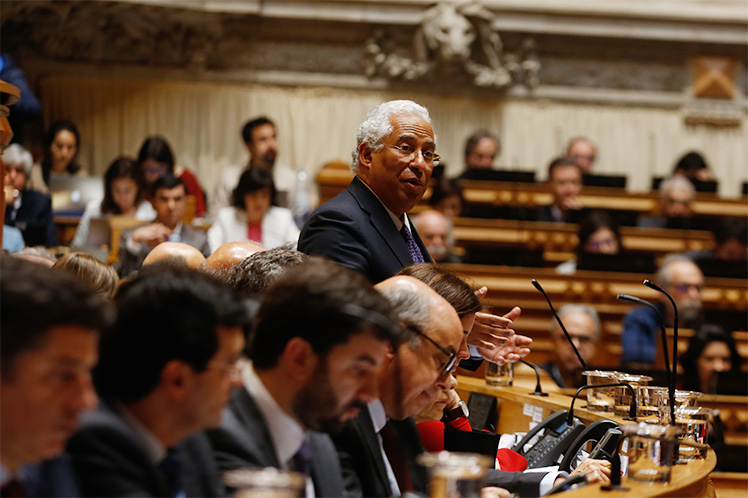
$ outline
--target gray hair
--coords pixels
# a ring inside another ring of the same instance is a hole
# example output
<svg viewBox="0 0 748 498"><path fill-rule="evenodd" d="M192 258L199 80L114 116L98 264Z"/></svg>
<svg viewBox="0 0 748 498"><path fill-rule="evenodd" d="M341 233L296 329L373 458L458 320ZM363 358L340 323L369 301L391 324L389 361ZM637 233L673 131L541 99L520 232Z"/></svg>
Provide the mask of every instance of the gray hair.
<svg viewBox="0 0 748 498"><path fill-rule="evenodd" d="M672 280L670 267L675 263L685 262L696 266L693 260L685 254L677 253L669 254L664 257L657 272L654 277L657 284L663 287L668 286Z"/></svg>
<svg viewBox="0 0 748 498"><path fill-rule="evenodd" d="M420 293L410 288L398 285L378 289L383 296L390 302L399 320L406 326L412 326L422 331L428 328L430 324L431 306L429 299ZM411 350L416 350L420 345L421 341L419 335L413 334L407 343Z"/></svg>
<svg viewBox="0 0 748 498"><path fill-rule="evenodd" d="M1 158L6 165L23 165L27 176L30 176L33 163L32 154L19 144L15 143L9 145L3 153Z"/></svg>
<svg viewBox="0 0 748 498"><path fill-rule="evenodd" d="M565 316L574 312L583 313L589 316L592 321L594 326L595 338L596 342L601 337L601 323L597 311L592 306L581 304L568 304L561 307L558 314L561 319ZM555 333L559 327L557 322L554 318L551 322L551 332Z"/></svg>
<svg viewBox="0 0 748 498"><path fill-rule="evenodd" d="M691 199L695 196L695 189L691 181L681 175L673 175L663 180L660 186L660 193L662 198L666 198L668 193L674 190L687 190Z"/></svg>
<svg viewBox="0 0 748 498"><path fill-rule="evenodd" d="M381 150L382 146L382 140L394 130L390 120L394 115L414 115L419 117L431 124L430 114L426 108L410 100L392 100L379 105L368 112L366 120L359 126L356 137L356 146L352 153L351 171L356 175L359 166L358 153L358 149L362 143L366 143L375 151Z"/></svg>
<svg viewBox="0 0 748 498"><path fill-rule="evenodd" d="M300 264L309 257L305 254L292 249L293 244L287 244L283 246L258 252L249 256L232 267L228 273L228 283L240 294L249 295L262 293L287 270Z"/></svg>

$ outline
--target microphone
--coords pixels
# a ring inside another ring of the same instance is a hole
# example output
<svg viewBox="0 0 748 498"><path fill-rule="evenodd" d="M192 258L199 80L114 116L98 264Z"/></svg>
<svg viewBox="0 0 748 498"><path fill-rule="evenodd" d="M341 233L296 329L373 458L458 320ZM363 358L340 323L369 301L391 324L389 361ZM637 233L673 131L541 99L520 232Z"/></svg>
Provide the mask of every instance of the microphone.
<svg viewBox="0 0 748 498"><path fill-rule="evenodd" d="M571 427L573 420L574 404L580 392L586 389L591 388L616 387L622 386L627 388L631 393L631 400L629 417L624 418L624 420L629 420L636 421L637 404L635 391L631 385L623 382L612 383L589 385L580 386L572 398L572 400L567 418L567 424Z"/></svg>
<svg viewBox="0 0 748 498"><path fill-rule="evenodd" d="M530 367L535 371L536 377L536 386L534 392L528 393L531 395L536 395L544 397L548 396L548 393L543 392L541 387L540 380L540 375L538 367L534 364L524 360L525 359L520 359L519 361L524 364Z"/></svg>
<svg viewBox="0 0 748 498"><path fill-rule="evenodd" d="M554 308L548 296L539 283L535 278L531 282L536 289L543 294L557 322L560 326L573 350L577 357L582 367L585 371L589 369L574 344L572 339Z"/></svg>
<svg viewBox="0 0 748 498"><path fill-rule="evenodd" d="M621 484L621 459L620 455L621 447L625 439L623 436L619 440L614 453L617 457L611 458L611 472L610 483L609 485L601 486L601 490L606 491L627 491L630 489L625 487Z"/></svg>
<svg viewBox="0 0 748 498"><path fill-rule="evenodd" d="M616 297L620 300L632 302L647 306L653 310L659 318L660 322L662 346L665 363L665 367L669 384L668 389L668 395L670 403L670 410L671 420L675 421L675 416L674 411L675 407L674 386L674 376L671 370L667 341L667 336L662 315L657 307L648 301L626 294L620 294Z"/></svg>

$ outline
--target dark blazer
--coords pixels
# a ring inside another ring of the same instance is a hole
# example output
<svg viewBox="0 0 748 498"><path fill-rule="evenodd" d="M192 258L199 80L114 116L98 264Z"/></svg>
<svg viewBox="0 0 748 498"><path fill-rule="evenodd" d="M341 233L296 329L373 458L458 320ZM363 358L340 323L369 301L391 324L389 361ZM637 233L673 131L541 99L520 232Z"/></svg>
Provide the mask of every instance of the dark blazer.
<svg viewBox="0 0 748 498"><path fill-rule="evenodd" d="M148 496L161 497L167 495L165 477L158 468L150 462L144 446L138 433L115 411L103 402L96 410L83 414L81 428L68 440L67 450L71 457L77 475L81 496L100 497L123 496ZM223 496L223 489L211 456L209 443L203 433L197 433L182 440L176 447L182 463L185 494L189 497L206 497Z"/></svg>
<svg viewBox="0 0 748 498"><path fill-rule="evenodd" d="M358 417L347 424L343 431L333 436L339 455L348 494L370 497L385 497L392 496L392 492L379 446L378 436L374 429L368 409L361 411ZM412 418L401 421L391 421L400 436L403 448L408 457L414 491L424 493L428 491L428 477L426 471L415 463L416 457L425 451L421 442L420 435ZM502 487L521 496L534 497L539 496L540 483L546 474L542 473L529 473L489 470L486 485Z"/></svg>
<svg viewBox="0 0 748 498"><path fill-rule="evenodd" d="M4 224L19 228L23 235L24 240L27 246L42 245L49 247L57 245L57 231L53 220L50 196L41 193L33 190L24 190L21 194L21 205L15 213L15 218L11 221L14 211L12 205L6 207Z"/></svg>
<svg viewBox="0 0 748 498"><path fill-rule="evenodd" d="M79 497L80 495L74 471L69 455L63 453L57 457L35 464L24 466L24 491L26 497L44 497L48 498Z"/></svg>
<svg viewBox="0 0 748 498"><path fill-rule="evenodd" d="M265 421L254 400L243 386L233 389L229 404L224 411L221 428L207 431L217 465L221 472L243 467L281 467ZM340 465L335 447L327 434L311 431L308 436L312 452L311 477L314 484L316 497L336 497L345 495Z"/></svg>
<svg viewBox="0 0 748 498"><path fill-rule="evenodd" d="M383 205L358 177L354 177L348 187L338 195L318 208L304 226L299 237L298 250L310 255L321 255L366 275L372 283L377 283L394 275L403 267L413 264L407 245ZM415 229L411 232L426 262L432 262L429 254Z"/></svg>
<svg viewBox="0 0 748 498"><path fill-rule="evenodd" d="M151 249L144 246L143 251L133 252L127 247L127 240L131 238L134 230L146 224L142 224L123 231L121 235L117 268L120 275L125 276L139 269ZM181 232L182 242L190 245L198 249L207 258L211 253L206 232L202 230L185 225L183 225Z"/></svg>

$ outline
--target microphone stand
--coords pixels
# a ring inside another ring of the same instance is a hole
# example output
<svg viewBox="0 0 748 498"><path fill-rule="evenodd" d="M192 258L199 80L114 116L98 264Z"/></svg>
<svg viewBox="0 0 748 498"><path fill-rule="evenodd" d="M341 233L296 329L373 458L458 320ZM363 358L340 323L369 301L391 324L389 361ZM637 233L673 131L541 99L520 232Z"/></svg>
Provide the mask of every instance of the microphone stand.
<svg viewBox="0 0 748 498"><path fill-rule="evenodd" d="M525 359L520 359L519 361L524 364L530 367L535 371L536 377L536 386L534 392L528 393L531 395L537 395L543 397L547 397L548 393L542 391L540 380L540 376L538 367L534 364L524 360Z"/></svg>
<svg viewBox="0 0 748 498"><path fill-rule="evenodd" d="M619 294L617 297L618 300L633 302L650 307L660 319L661 337L666 371L669 385L668 394L670 405L670 410L671 420L675 420L674 408L675 402L675 396L674 387L669 387L674 385L674 376L671 369L668 349L666 332L664 322L662 315L657 307L648 301L626 294Z"/></svg>
<svg viewBox="0 0 748 498"><path fill-rule="evenodd" d="M637 405L636 394L632 386L623 382L617 382L615 383L610 383L590 385L585 385L580 387L572 398L572 400L567 418L567 425L572 425L573 421L574 404L580 392L586 389L591 388L616 387L626 387L631 393L632 399L630 409L629 417L625 417L624 420L631 420L636 422Z"/></svg>
<svg viewBox="0 0 748 498"><path fill-rule="evenodd" d="M620 452L622 444L626 437L621 437L616 448L616 451L611 460L611 471L610 484L605 486L601 486L601 490L606 491L627 491L630 489L621 485L621 469Z"/></svg>
<svg viewBox="0 0 748 498"><path fill-rule="evenodd" d="M679 324L677 306L670 294L649 280L644 280L644 285L665 295L671 303L673 309L674 317L673 329L674 333L673 345L672 374L671 382L673 393L675 390L675 380L677 376L678 341L678 322ZM675 419L673 417L673 424L675 423Z"/></svg>

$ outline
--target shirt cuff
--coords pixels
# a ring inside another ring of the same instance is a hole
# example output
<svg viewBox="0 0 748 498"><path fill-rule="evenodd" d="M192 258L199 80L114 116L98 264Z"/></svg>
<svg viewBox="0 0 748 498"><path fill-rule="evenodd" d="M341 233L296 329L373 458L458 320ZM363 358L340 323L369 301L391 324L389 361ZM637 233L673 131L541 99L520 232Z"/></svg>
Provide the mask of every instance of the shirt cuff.
<svg viewBox="0 0 748 498"><path fill-rule="evenodd" d="M543 496L547 494L553 487L555 480L560 477L568 478L569 474L564 471L554 471L546 474L541 481L539 487L539 496Z"/></svg>

